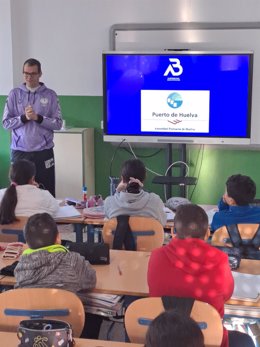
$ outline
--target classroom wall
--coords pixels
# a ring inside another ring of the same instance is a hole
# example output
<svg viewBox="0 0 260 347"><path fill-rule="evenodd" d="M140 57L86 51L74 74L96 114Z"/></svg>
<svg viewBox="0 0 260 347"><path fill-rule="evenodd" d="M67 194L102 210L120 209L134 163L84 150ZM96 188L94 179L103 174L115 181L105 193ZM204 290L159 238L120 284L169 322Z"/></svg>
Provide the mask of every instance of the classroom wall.
<svg viewBox="0 0 260 347"><path fill-rule="evenodd" d="M6 96L12 87L22 82L21 70L23 61L29 57L36 57L42 62L43 72L42 80L59 94L63 115L67 125L83 127L95 127L95 135L96 193L107 195L109 190L108 176L110 171L110 162L116 148L110 144L103 143L100 123L102 118L102 85L101 52L109 49L109 29L115 23L163 23L195 21L200 22L240 22L260 21L260 5L258 0L219 0L218 2L206 0L165 0L161 2L154 0L133 0L129 1L115 0L41 0L1 0L0 5L0 109L3 109ZM214 203L223 192L226 176L239 172L252 176L260 191L260 179L258 172L260 161L260 151L235 150L226 148L205 147L204 152L200 146L192 146L187 148L191 175L199 176L199 181L193 193L192 201L199 203ZM141 156L148 167L162 174L166 171L165 150L158 153L158 148L135 148L136 153ZM9 164L9 134L0 127L0 186L7 185L7 175ZM118 149L112 167L112 175L118 175L121 162L131 156L125 149ZM147 189L158 192L163 198L163 187L151 184L152 174L148 174ZM178 159L176 150L173 152L173 161ZM189 194L194 190L190 187ZM172 194L179 194L176 190ZM67 157L64 161L67 165Z"/></svg>

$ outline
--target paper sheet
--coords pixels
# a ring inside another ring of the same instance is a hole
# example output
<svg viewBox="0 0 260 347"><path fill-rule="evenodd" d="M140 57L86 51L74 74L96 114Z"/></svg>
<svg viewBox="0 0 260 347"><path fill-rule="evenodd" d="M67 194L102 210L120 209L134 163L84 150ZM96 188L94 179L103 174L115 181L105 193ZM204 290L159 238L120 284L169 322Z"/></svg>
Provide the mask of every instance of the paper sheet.
<svg viewBox="0 0 260 347"><path fill-rule="evenodd" d="M67 206L60 206L58 211L54 217L54 219L61 219L65 218L80 217L81 215L81 214L74 206L70 205L65 205Z"/></svg>
<svg viewBox="0 0 260 347"><path fill-rule="evenodd" d="M260 275L257 275L241 273L232 271L233 276L235 284L234 291L232 295L232 299L239 299L251 301L258 301L258 300L260 296Z"/></svg>

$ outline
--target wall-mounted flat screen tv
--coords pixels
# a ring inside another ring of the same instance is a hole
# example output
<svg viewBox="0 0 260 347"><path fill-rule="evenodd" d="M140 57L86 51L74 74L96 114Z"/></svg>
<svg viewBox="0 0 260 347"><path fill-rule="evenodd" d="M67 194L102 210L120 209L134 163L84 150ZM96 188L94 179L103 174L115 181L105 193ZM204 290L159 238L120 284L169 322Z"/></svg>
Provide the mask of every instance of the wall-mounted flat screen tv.
<svg viewBox="0 0 260 347"><path fill-rule="evenodd" d="M211 52L189 51L139 52L120 52L115 51L103 53L103 83L104 117L103 121L104 133L104 140L113 142L124 141L140 143L144 142L222 144L250 144L253 59L253 52Z"/></svg>

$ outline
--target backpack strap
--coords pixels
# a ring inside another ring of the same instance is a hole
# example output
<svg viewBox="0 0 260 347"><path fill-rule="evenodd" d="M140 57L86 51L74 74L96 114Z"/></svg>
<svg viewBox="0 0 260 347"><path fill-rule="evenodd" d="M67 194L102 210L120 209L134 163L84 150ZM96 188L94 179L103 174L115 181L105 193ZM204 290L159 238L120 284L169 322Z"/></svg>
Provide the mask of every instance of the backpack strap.
<svg viewBox="0 0 260 347"><path fill-rule="evenodd" d="M191 313L195 299L193 298L187 298L171 296L162 296L162 298L161 299L165 310L168 310L173 309L176 311L177 311L186 317L188 316L189 317Z"/></svg>
<svg viewBox="0 0 260 347"><path fill-rule="evenodd" d="M129 225L129 216L127 215L122 215L117 217L117 226L115 232L113 241L113 245L112 247L113 249L122 250L124 245L125 250L136 250L136 245L134 237Z"/></svg>
<svg viewBox="0 0 260 347"><path fill-rule="evenodd" d="M260 224L259 224L256 232L254 236L251 240L251 244L257 249L259 249L260 245Z"/></svg>
<svg viewBox="0 0 260 347"><path fill-rule="evenodd" d="M237 224L232 224L234 225L230 225L226 226L232 245L235 247L245 246L245 244L242 239L239 231L238 228ZM259 249L260 245L260 223L255 233L253 238L247 243L248 246L252 246L257 249Z"/></svg>
<svg viewBox="0 0 260 347"><path fill-rule="evenodd" d="M242 240L240 233L239 233L237 225L228 225L230 226L226 226L232 245L237 248L240 249L241 253L241 257L247 259L260 259L260 252L259 248L260 244L260 226L258 226L258 228L253 238L248 240Z"/></svg>
<svg viewBox="0 0 260 347"><path fill-rule="evenodd" d="M226 228L228 232L230 240L234 248L235 247L240 247L243 243L241 236L238 229L237 224L234 224L230 225L226 225Z"/></svg>

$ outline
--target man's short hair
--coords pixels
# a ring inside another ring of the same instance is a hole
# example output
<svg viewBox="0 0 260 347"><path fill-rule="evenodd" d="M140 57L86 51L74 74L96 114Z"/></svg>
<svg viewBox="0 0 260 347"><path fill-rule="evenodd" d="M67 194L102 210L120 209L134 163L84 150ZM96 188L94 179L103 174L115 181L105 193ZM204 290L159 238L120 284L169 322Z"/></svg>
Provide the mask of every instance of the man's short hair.
<svg viewBox="0 0 260 347"><path fill-rule="evenodd" d="M32 249L36 249L48 246L55 244L57 237L58 233L58 229L56 224L53 218L47 213L39 213L29 217L29 218L24 228L24 237L28 245Z"/></svg>
<svg viewBox="0 0 260 347"><path fill-rule="evenodd" d="M208 222L208 217L206 213L200 206L192 204L188 204L184 205L180 205L177 209L174 219L174 226L178 239L184 239L189 237L193 238L197 238L204 239L205 236L209 227Z"/></svg>
<svg viewBox="0 0 260 347"><path fill-rule="evenodd" d="M35 64L38 68L38 72L40 73L42 72L41 67L41 63L37 60L33 58L30 58L28 59L24 62L23 67L23 69L25 65L31 66L35 66Z"/></svg>
<svg viewBox="0 0 260 347"><path fill-rule="evenodd" d="M247 205L253 201L255 197L256 193L256 186L254 181L248 176L237 174L229 177L226 182L227 195L232 198L233 198L237 205L239 206L243 206Z"/></svg>

